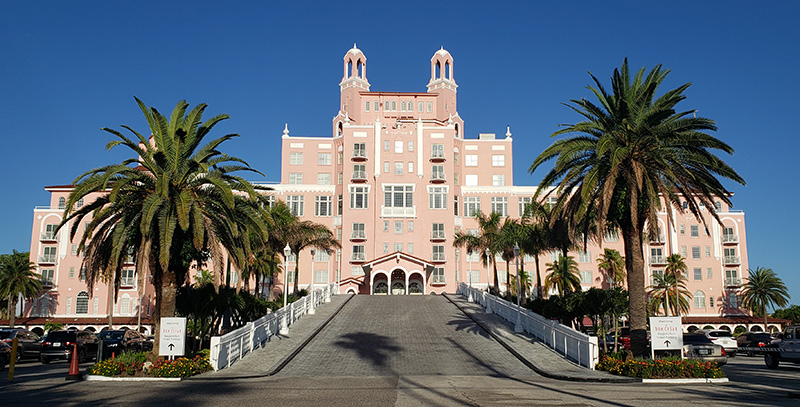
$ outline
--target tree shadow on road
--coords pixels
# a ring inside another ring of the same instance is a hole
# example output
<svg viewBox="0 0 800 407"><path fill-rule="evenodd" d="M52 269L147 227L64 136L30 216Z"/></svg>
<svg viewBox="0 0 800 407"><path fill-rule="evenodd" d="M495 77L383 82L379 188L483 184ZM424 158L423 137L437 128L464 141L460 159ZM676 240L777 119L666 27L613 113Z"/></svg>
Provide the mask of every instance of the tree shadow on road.
<svg viewBox="0 0 800 407"><path fill-rule="evenodd" d="M463 331L479 335L485 338L491 338L488 332L477 324L471 319L462 313L454 315L453 319L447 322L447 325L455 327L456 331Z"/></svg>
<svg viewBox="0 0 800 407"><path fill-rule="evenodd" d="M366 332L356 332L351 334L342 335L338 341L334 342L334 345L349 350L354 351L359 357L368 361L374 365L382 367L386 366L387 358L393 353L404 349L395 343L394 339L390 337Z"/></svg>

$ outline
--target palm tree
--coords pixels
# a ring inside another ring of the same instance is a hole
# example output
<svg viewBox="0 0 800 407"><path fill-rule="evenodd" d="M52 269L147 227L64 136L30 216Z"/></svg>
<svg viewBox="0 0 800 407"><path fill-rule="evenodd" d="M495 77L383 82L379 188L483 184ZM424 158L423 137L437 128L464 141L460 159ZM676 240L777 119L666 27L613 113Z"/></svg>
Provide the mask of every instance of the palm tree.
<svg viewBox="0 0 800 407"><path fill-rule="evenodd" d="M562 298L568 293L581 290L579 271L577 263L572 256L559 256L558 260L546 264L549 274L545 277L544 290L548 293L552 287L556 288Z"/></svg>
<svg viewBox="0 0 800 407"><path fill-rule="evenodd" d="M542 178L539 189L542 193L557 184L557 208L569 210L560 212L561 218L581 220L592 214L598 230L605 230L610 226L618 227L623 237L630 304L631 344L634 355L639 356L646 354L646 317L645 268L643 246L646 224L655 229L657 212L670 205L682 214L684 201L688 211L706 225L708 214L720 222L718 215L712 211L701 211L702 206L712 208L716 199L730 204L729 193L717 177L724 177L744 185L744 180L729 166L713 153L715 149L731 154L731 147L707 133L717 129L712 119L693 117L694 111L676 111L676 105L685 98L684 92L691 84L684 84L657 97L656 93L669 72L656 65L646 76L643 67L631 78L627 58L611 77L612 93L608 93L597 78L590 74L595 86L588 87L599 101L599 106L586 99L573 99L568 106L586 119L556 132L552 136L573 133L577 135L555 141L534 160L528 171L533 172L545 162L555 159L554 168Z"/></svg>
<svg viewBox="0 0 800 407"><path fill-rule="evenodd" d="M678 282L685 272L687 268L683 257L679 254L672 254L666 258L666 266L664 270L664 275L672 277L671 279L665 278L666 283L672 281ZM666 304L665 308L666 316L669 316L670 305L669 302L670 295L665 295ZM671 287L667 286L667 291L669 291ZM675 314L680 317L680 312ZM677 309L679 312L681 308L679 306ZM678 290L677 286L674 290ZM687 313L688 311L688 303L687 305Z"/></svg>
<svg viewBox="0 0 800 407"><path fill-rule="evenodd" d="M477 235L473 235L468 232L459 230L455 234L453 244L454 247L465 247L466 250L481 254L488 249L492 259L488 259L483 255L480 256L483 264L487 267L490 260L494 268L494 286L496 290L499 286L499 280L497 270L496 262L492 260L495 254L499 252L498 243L500 240L501 217L496 211L486 215L479 212L474 215L479 227Z"/></svg>
<svg viewBox="0 0 800 407"><path fill-rule="evenodd" d="M293 252L296 256L294 275L294 292L299 292L299 274L300 252L307 247L311 247L324 250L342 248L333 233L327 226L310 221L297 221L294 225L288 238L288 243Z"/></svg>
<svg viewBox="0 0 800 407"><path fill-rule="evenodd" d="M689 308L689 299L691 295L686 286L686 279L683 274L665 274L663 275L657 274L653 276L653 284L649 287L650 291L650 311L654 314L658 314L660 309L664 308L667 317L671 309L675 315L680 315L682 311L688 314Z"/></svg>
<svg viewBox="0 0 800 407"><path fill-rule="evenodd" d="M764 318L764 326L766 332L767 330L767 307L784 307L788 304L789 296L787 288L783 282L772 269L766 268L758 267L755 269L748 269L749 277L748 282L744 284L741 296L743 306L752 311L760 312Z"/></svg>
<svg viewBox="0 0 800 407"><path fill-rule="evenodd" d="M158 333L160 317L174 317L176 289L185 279L192 256L186 256L188 246L195 252L210 251L217 270L221 270L222 248L237 264L242 264L245 257L240 222L248 223L251 230L259 230L266 235L266 229L253 202L258 195L254 186L234 173L242 171L257 172L241 159L224 154L218 149L222 143L239 136L233 133L206 142L206 137L216 124L229 117L223 114L202 122L206 104L200 104L187 113L188 103L180 101L168 119L154 108L148 108L137 98L137 102L149 125L149 138L128 126L122 125L136 137L132 139L115 130L102 128L119 139L106 144L109 149L122 145L129 148L136 156L122 162L90 170L76 179L74 188L69 197L61 227L73 221L70 236L74 238L83 219L91 217L78 245L79 252L86 251L85 263L91 276L116 273L122 258L133 252L139 275L148 267L155 289L156 310L154 319ZM101 197L73 211L76 201L94 193L102 193ZM90 285L94 279L86 278ZM158 335L154 349L158 348Z"/></svg>
<svg viewBox="0 0 800 407"><path fill-rule="evenodd" d="M611 289L620 286L625 276L625 259L617 250L613 249L605 248L603 253L597 259L599 271L603 272L607 275L611 282Z"/></svg>
<svg viewBox="0 0 800 407"><path fill-rule="evenodd" d="M12 254L4 254L0 255L0 298L7 298L9 319L9 326L14 327L15 322L17 301L20 296L26 299L31 299L36 297L42 290L42 281L36 271L36 265L30 261L30 254L27 252L20 252L13 250Z"/></svg>

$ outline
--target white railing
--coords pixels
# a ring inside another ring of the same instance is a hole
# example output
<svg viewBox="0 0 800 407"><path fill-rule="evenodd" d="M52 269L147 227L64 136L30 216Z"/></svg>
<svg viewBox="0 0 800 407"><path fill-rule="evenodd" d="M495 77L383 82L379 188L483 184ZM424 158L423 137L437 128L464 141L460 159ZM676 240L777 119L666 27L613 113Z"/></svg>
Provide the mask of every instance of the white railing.
<svg viewBox="0 0 800 407"><path fill-rule="evenodd" d="M521 317L523 330L566 357L582 366L594 369L599 359L599 351L598 338L580 332L561 324L557 321L550 320L527 309L519 308L514 304L480 290L474 287L470 288L467 284L462 282L459 286L458 293L465 298L469 298L471 290L473 301L486 308L487 302L491 312L512 323L516 322L517 314L522 310Z"/></svg>
<svg viewBox="0 0 800 407"><path fill-rule="evenodd" d="M441 230L433 230L431 234L431 239L445 239L446 237L445 231Z"/></svg>
<svg viewBox="0 0 800 407"><path fill-rule="evenodd" d="M650 256L650 264L666 264L664 256Z"/></svg>
<svg viewBox="0 0 800 407"><path fill-rule="evenodd" d="M737 256L725 256L724 259L724 264L728 265L739 264L740 262L739 257Z"/></svg>
<svg viewBox="0 0 800 407"><path fill-rule="evenodd" d="M446 257L445 253L433 253L432 256L431 260L433 261L440 262L446 261Z"/></svg>
<svg viewBox="0 0 800 407"><path fill-rule="evenodd" d="M367 158L367 154L366 150L356 149L353 152L352 157L355 158Z"/></svg>
<svg viewBox="0 0 800 407"><path fill-rule="evenodd" d="M39 256L38 257L38 262L41 263L55 263L56 259L56 255L41 255Z"/></svg>
<svg viewBox="0 0 800 407"><path fill-rule="evenodd" d="M351 232L351 239L366 239L366 234L364 230L355 230Z"/></svg>
<svg viewBox="0 0 800 407"><path fill-rule="evenodd" d="M42 232L41 235L40 240L58 240L58 235L54 232Z"/></svg>
<svg viewBox="0 0 800 407"><path fill-rule="evenodd" d="M431 154L431 159L441 159L445 158L444 151L440 150L433 150Z"/></svg>
<svg viewBox="0 0 800 407"><path fill-rule="evenodd" d="M433 172L431 175L431 179L434 180L445 180L445 173L443 172Z"/></svg>
<svg viewBox="0 0 800 407"><path fill-rule="evenodd" d="M287 317L287 325L290 325L307 313L312 300L316 307L325 302L325 298L333 294L334 284L329 284L313 290L306 296L272 313L264 316L253 322L249 322L244 326L221 336L215 336L211 337L210 354L210 361L214 370L219 370L230 366L243 358L254 350L266 346L273 336L277 335L280 328L282 318Z"/></svg>
<svg viewBox="0 0 800 407"><path fill-rule="evenodd" d="M352 253L351 257L351 261L365 261L366 257L365 258L365 253Z"/></svg>
<svg viewBox="0 0 800 407"><path fill-rule="evenodd" d="M416 213L415 206L409 207L390 207L382 206L382 217L415 217Z"/></svg>
<svg viewBox="0 0 800 407"><path fill-rule="evenodd" d="M742 285L741 280L742 279L736 278L726 278L726 286L729 287L736 286L740 286Z"/></svg>
<svg viewBox="0 0 800 407"><path fill-rule="evenodd" d="M357 180L366 180L367 178L366 171L354 171L352 177L352 179Z"/></svg>
<svg viewBox="0 0 800 407"><path fill-rule="evenodd" d="M738 236L736 235L726 235L724 234L722 238L723 243L737 243L738 241Z"/></svg>

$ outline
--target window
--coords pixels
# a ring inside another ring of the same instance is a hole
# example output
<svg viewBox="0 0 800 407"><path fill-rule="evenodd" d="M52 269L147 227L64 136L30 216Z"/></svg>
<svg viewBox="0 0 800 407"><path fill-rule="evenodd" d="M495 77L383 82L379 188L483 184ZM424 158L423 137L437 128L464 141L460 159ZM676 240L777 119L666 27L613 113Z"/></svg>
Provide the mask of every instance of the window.
<svg viewBox="0 0 800 407"><path fill-rule="evenodd" d="M499 174L501 175L496 174L492 176L492 185L495 186L505 186L505 175Z"/></svg>
<svg viewBox="0 0 800 407"><path fill-rule="evenodd" d="M686 246L680 246L681 256L685 258L687 255L687 251Z"/></svg>
<svg viewBox="0 0 800 407"><path fill-rule="evenodd" d="M478 156L476 155L465 155L465 164L463 164L467 167L477 167L478 165Z"/></svg>
<svg viewBox="0 0 800 407"><path fill-rule="evenodd" d="M710 251L710 246L705 246L705 257L709 257L711 256Z"/></svg>
<svg viewBox="0 0 800 407"><path fill-rule="evenodd" d="M332 215L332 196L315 196L315 216L320 217L327 217Z"/></svg>
<svg viewBox="0 0 800 407"><path fill-rule="evenodd" d="M69 278L74 278L75 276L75 267L70 267L69 272Z"/></svg>
<svg viewBox="0 0 800 407"><path fill-rule="evenodd" d="M681 236L685 235L685 226L686 225L682 224L680 225L679 226L679 230Z"/></svg>
<svg viewBox="0 0 800 407"><path fill-rule="evenodd" d="M329 173L318 173L317 178L317 184L320 185L330 185L331 183L331 174Z"/></svg>
<svg viewBox="0 0 800 407"><path fill-rule="evenodd" d="M518 198L519 210L519 216L521 217L525 215L525 211L528 205L532 204L532 197L520 197Z"/></svg>
<svg viewBox="0 0 800 407"><path fill-rule="evenodd" d="M65 209L66 205L66 201L64 197L60 197L58 201L58 209Z"/></svg>
<svg viewBox="0 0 800 407"><path fill-rule="evenodd" d="M85 267L81 267L79 275L79 280L84 281L86 281L87 275L87 271Z"/></svg>
<svg viewBox="0 0 800 407"><path fill-rule="evenodd" d="M340 185L343 183L343 173L339 171L338 176L337 184Z"/></svg>
<svg viewBox="0 0 800 407"><path fill-rule="evenodd" d="M303 153L301 152L294 152L290 153L290 164L293 165L302 165L303 163Z"/></svg>
<svg viewBox="0 0 800 407"><path fill-rule="evenodd" d="M705 295L702 291L698 291L694 293L694 308L705 308Z"/></svg>
<svg viewBox="0 0 800 407"><path fill-rule="evenodd" d="M133 287L135 284L135 273L134 269L122 269L121 272L120 285L123 287Z"/></svg>
<svg viewBox="0 0 800 407"><path fill-rule="evenodd" d="M43 248L43 253L42 260L45 262L50 263L54 263L56 259L56 246L47 246Z"/></svg>
<svg viewBox="0 0 800 407"><path fill-rule="evenodd" d="M464 197L464 216L469 217L475 217L480 211L480 197Z"/></svg>
<svg viewBox="0 0 800 407"><path fill-rule="evenodd" d="M364 245L354 245L353 248L352 258L351 259L355 261L364 261L365 259L365 254Z"/></svg>
<svg viewBox="0 0 800 407"><path fill-rule="evenodd" d="M77 295L76 308L76 314L88 314L88 310L89 296L84 290Z"/></svg>
<svg viewBox="0 0 800 407"><path fill-rule="evenodd" d="M713 276L712 269L711 267L707 267L706 272L707 270L706 277L707 279L711 279Z"/></svg>
<svg viewBox="0 0 800 407"><path fill-rule="evenodd" d="M414 252L414 244L413 242L409 242L407 246L408 250L407 250L409 254L413 254Z"/></svg>
<svg viewBox="0 0 800 407"><path fill-rule="evenodd" d="M337 197L337 202L338 214L341 215L343 211L343 197L340 193Z"/></svg>
<svg viewBox="0 0 800 407"><path fill-rule="evenodd" d="M444 180L445 178L444 166L442 165L433 165L432 168L431 179L436 180Z"/></svg>
<svg viewBox="0 0 800 407"><path fill-rule="evenodd" d="M734 228L730 227L723 227L723 242L735 242L737 241L735 233Z"/></svg>
<svg viewBox="0 0 800 407"><path fill-rule="evenodd" d="M434 284L443 284L446 282L445 279L445 274L444 267L438 266L433 268L433 272L431 278L431 283Z"/></svg>
<svg viewBox="0 0 800 407"><path fill-rule="evenodd" d="M432 148L431 153L431 158L445 158L444 151L444 145L442 144L432 144L431 147Z"/></svg>
<svg viewBox="0 0 800 407"><path fill-rule="evenodd" d="M56 230L58 226L57 224L49 224L45 225L45 231L43 235L43 238L47 240L51 240L55 239L56 235Z"/></svg>
<svg viewBox="0 0 800 407"><path fill-rule="evenodd" d="M326 270L316 270L314 274L314 283L317 284L323 284L328 282L328 271Z"/></svg>
<svg viewBox="0 0 800 407"><path fill-rule="evenodd" d="M318 165L331 165L332 161L331 159L332 159L331 153L318 153Z"/></svg>
<svg viewBox="0 0 800 407"><path fill-rule="evenodd" d="M651 256L650 263L653 264L663 264L664 262L663 253L662 248L651 248Z"/></svg>
<svg viewBox="0 0 800 407"><path fill-rule="evenodd" d="M721 212L722 210L722 203L719 201L715 201L715 209L717 212Z"/></svg>
<svg viewBox="0 0 800 407"><path fill-rule="evenodd" d="M580 283L583 284L591 284L592 282L592 272L590 271L580 271Z"/></svg>
<svg viewBox="0 0 800 407"><path fill-rule="evenodd" d="M699 237L699 229L698 225L691 225L690 228L690 236L693 237Z"/></svg>
<svg viewBox="0 0 800 407"><path fill-rule="evenodd" d="M78 245L76 244L72 244L71 247L71 254L73 255L77 255L78 253Z"/></svg>
<svg viewBox="0 0 800 407"><path fill-rule="evenodd" d="M410 161L408 163L408 173L413 173L414 171L414 162Z"/></svg>
<svg viewBox="0 0 800 407"><path fill-rule="evenodd" d="M738 270L734 269L726 269L725 272L725 276L726 280L725 282L727 286L738 286L740 283L738 276Z"/></svg>
<svg viewBox="0 0 800 407"><path fill-rule="evenodd" d="M378 101L374 101L373 110L377 112L378 110L379 112L379 103Z"/></svg>
<svg viewBox="0 0 800 407"><path fill-rule="evenodd" d="M406 103L407 102L403 101L401 103L401 111L405 111L406 109Z"/></svg>
<svg viewBox="0 0 800 407"><path fill-rule="evenodd" d="M698 246L692 246L691 248L692 254L692 258L695 259L700 259L701 256L700 251L700 247Z"/></svg>
<svg viewBox="0 0 800 407"><path fill-rule="evenodd" d="M304 197L299 195L291 195L287 197L287 204L289 207L290 211L293 215L302 217L304 212L303 209Z"/></svg>
<svg viewBox="0 0 800 407"><path fill-rule="evenodd" d="M83 198L79 198L76 203L76 207L79 208L81 208L82 207L84 203L84 199Z"/></svg>
<svg viewBox="0 0 800 407"><path fill-rule="evenodd" d="M427 112L432 112L432 102L427 102Z"/></svg>
<svg viewBox="0 0 800 407"><path fill-rule="evenodd" d="M724 251L724 262L727 264L738 263L738 258L736 255L736 249L734 248L725 248Z"/></svg>
<svg viewBox="0 0 800 407"><path fill-rule="evenodd" d="M455 185L460 185L459 173L454 173L453 176L453 181Z"/></svg>
<svg viewBox="0 0 800 407"><path fill-rule="evenodd" d="M52 286L53 284L54 273L54 269L43 269L41 270L41 274L42 284L45 286Z"/></svg>
<svg viewBox="0 0 800 407"><path fill-rule="evenodd" d="M432 248L432 261L445 261L445 256L444 245L433 245Z"/></svg>
<svg viewBox="0 0 800 407"><path fill-rule="evenodd" d="M339 165L343 164L343 151L342 153L341 151L337 153L337 159Z"/></svg>
<svg viewBox="0 0 800 407"><path fill-rule="evenodd" d="M408 144L408 150L409 152L413 152L414 150L414 142L412 141L408 141L407 146Z"/></svg>
<svg viewBox="0 0 800 407"><path fill-rule="evenodd" d="M428 187L429 197L429 209L446 209L447 195L447 187Z"/></svg>
<svg viewBox="0 0 800 407"><path fill-rule="evenodd" d="M366 143L354 143L353 150L353 157L363 158L367 157L366 148Z"/></svg>
<svg viewBox="0 0 800 407"><path fill-rule="evenodd" d="M504 167L505 163L505 155L492 155L492 166L495 167Z"/></svg>
<svg viewBox="0 0 800 407"><path fill-rule="evenodd" d="M388 232L389 230L389 221L384 221L384 225L383 230L384 232Z"/></svg>
<svg viewBox="0 0 800 407"><path fill-rule="evenodd" d="M731 292L728 297L729 307L732 308L738 308L738 297L736 293L735 292Z"/></svg>
<svg viewBox="0 0 800 407"><path fill-rule="evenodd" d="M702 281L702 269L700 268L694 268L693 271L693 279L696 281Z"/></svg>
<svg viewBox="0 0 800 407"><path fill-rule="evenodd" d="M413 220L409 220L408 223L408 230L409 232L413 232L414 230L414 222Z"/></svg>
<svg viewBox="0 0 800 407"><path fill-rule="evenodd" d="M395 143L395 153L403 153L404 149L404 144L402 140L396 140Z"/></svg>
<svg viewBox="0 0 800 407"><path fill-rule="evenodd" d="M394 252L402 252L403 250L403 243L394 243Z"/></svg>
<svg viewBox="0 0 800 407"><path fill-rule="evenodd" d="M303 173L290 173L289 176L289 184L303 184Z"/></svg>
<svg viewBox="0 0 800 407"><path fill-rule="evenodd" d="M368 112L370 111L370 107L371 103L370 101L366 101L365 104L365 111Z"/></svg>
<svg viewBox="0 0 800 407"><path fill-rule="evenodd" d="M478 186L478 175L476 174L466 174L465 177L465 186Z"/></svg>
<svg viewBox="0 0 800 407"><path fill-rule="evenodd" d="M456 152L454 154L454 165L458 166L459 164L459 154L460 153Z"/></svg>
<svg viewBox="0 0 800 407"><path fill-rule="evenodd" d="M383 253L385 254L389 253L389 244L388 242L384 242L383 245Z"/></svg>
<svg viewBox="0 0 800 407"><path fill-rule="evenodd" d="M72 299L71 297L67 297L66 302L66 314L71 314L72 312Z"/></svg>
<svg viewBox="0 0 800 407"><path fill-rule="evenodd" d="M402 175L404 171L404 166L403 162L395 162L394 165L394 174L397 175Z"/></svg>
<svg viewBox="0 0 800 407"><path fill-rule="evenodd" d="M397 234L402 234L403 232L403 222L401 221L395 221L394 224L394 233Z"/></svg>
<svg viewBox="0 0 800 407"><path fill-rule="evenodd" d="M365 229L365 224L363 223L353 223L352 225L352 229L351 238L354 239L364 239L366 238Z"/></svg>
<svg viewBox="0 0 800 407"><path fill-rule="evenodd" d="M413 185L384 185L384 207L407 208L413 208Z"/></svg>
<svg viewBox="0 0 800 407"><path fill-rule="evenodd" d="M423 112L423 102L418 102L418 112Z"/></svg>
<svg viewBox="0 0 800 407"><path fill-rule="evenodd" d="M581 263L589 263L592 261L591 256L591 252L589 251L578 251L578 262Z"/></svg>
<svg viewBox="0 0 800 407"><path fill-rule="evenodd" d="M365 186L350 186L350 209L364 209L368 208L368 196L369 188Z"/></svg>
<svg viewBox="0 0 800 407"><path fill-rule="evenodd" d="M384 146L383 150L385 151L389 151L390 147L390 141L388 140L384 140Z"/></svg>
<svg viewBox="0 0 800 407"><path fill-rule="evenodd" d="M330 255L329 255L327 250L316 250L315 261L322 262L326 262L330 261Z"/></svg>
<svg viewBox="0 0 800 407"><path fill-rule="evenodd" d="M617 230L610 230L612 231L607 231L604 238L606 242L618 242L619 240L619 234Z"/></svg>
<svg viewBox="0 0 800 407"><path fill-rule="evenodd" d="M444 223L433 223L432 226L432 231L431 238L434 239L443 239L447 236L445 236Z"/></svg>
<svg viewBox="0 0 800 407"><path fill-rule="evenodd" d="M390 170L390 162L388 161L384 161L384 168L383 172L386 173L388 173Z"/></svg>
<svg viewBox="0 0 800 407"><path fill-rule="evenodd" d="M508 197L491 197L491 212L495 212L504 217L508 215Z"/></svg>
<svg viewBox="0 0 800 407"><path fill-rule="evenodd" d="M391 104L391 109L392 111L396 111L397 110L397 106L396 101L392 101Z"/></svg>

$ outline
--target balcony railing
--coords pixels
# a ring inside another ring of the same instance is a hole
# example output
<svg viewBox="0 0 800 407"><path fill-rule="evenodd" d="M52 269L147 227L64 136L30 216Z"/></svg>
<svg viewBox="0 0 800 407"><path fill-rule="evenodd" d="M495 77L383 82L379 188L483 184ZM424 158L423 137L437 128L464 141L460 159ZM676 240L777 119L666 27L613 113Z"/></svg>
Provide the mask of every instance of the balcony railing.
<svg viewBox="0 0 800 407"><path fill-rule="evenodd" d="M366 171L354 171L352 175L352 179L355 180L366 180L367 178Z"/></svg>
<svg viewBox="0 0 800 407"><path fill-rule="evenodd" d="M365 253L352 253L351 257L351 261L364 261L366 260Z"/></svg>
<svg viewBox="0 0 800 407"><path fill-rule="evenodd" d="M653 244L662 244L666 241L665 240L664 236L651 236L650 239L650 243Z"/></svg>
<svg viewBox="0 0 800 407"><path fill-rule="evenodd" d="M390 207L382 206L382 217L416 217L416 211L414 206L410 207Z"/></svg>
<svg viewBox="0 0 800 407"><path fill-rule="evenodd" d="M738 243L738 236L736 235L723 235L722 238L722 242L725 243Z"/></svg>
<svg viewBox="0 0 800 407"><path fill-rule="evenodd" d="M42 234L41 232L40 240L49 241L54 241L58 239L58 235L54 232L43 232Z"/></svg>
<svg viewBox="0 0 800 407"><path fill-rule="evenodd" d="M439 230L433 230L431 234L431 239L439 240L446 239L446 236L445 231Z"/></svg>
<svg viewBox="0 0 800 407"><path fill-rule="evenodd" d="M353 151L352 158L357 159L365 159L367 158L367 154L366 150L357 149Z"/></svg>
<svg viewBox="0 0 800 407"><path fill-rule="evenodd" d="M445 253L433 253L432 256L432 261L437 262L442 262L446 261L446 258Z"/></svg>
<svg viewBox="0 0 800 407"><path fill-rule="evenodd" d="M729 265L740 264L740 260L739 256L725 256L724 259L724 264Z"/></svg>
<svg viewBox="0 0 800 407"><path fill-rule="evenodd" d="M56 261L56 256L54 255L42 255L38 257L38 262L41 263L55 263Z"/></svg>
<svg viewBox="0 0 800 407"><path fill-rule="evenodd" d="M434 160L444 160L445 158L444 152L442 151L432 151L431 155L431 159Z"/></svg>
<svg viewBox="0 0 800 407"><path fill-rule="evenodd" d="M443 172L433 172L431 175L431 180L434 181L445 181L445 173Z"/></svg>
<svg viewBox="0 0 800 407"><path fill-rule="evenodd" d="M726 287L737 287L742 285L741 279L737 277L733 278L726 278L725 283Z"/></svg>
<svg viewBox="0 0 800 407"><path fill-rule="evenodd" d="M664 256L650 256L650 264L666 264Z"/></svg>
<svg viewBox="0 0 800 407"><path fill-rule="evenodd" d="M351 232L351 236L350 238L354 240L362 240L366 239L366 234L364 230L355 230Z"/></svg>

